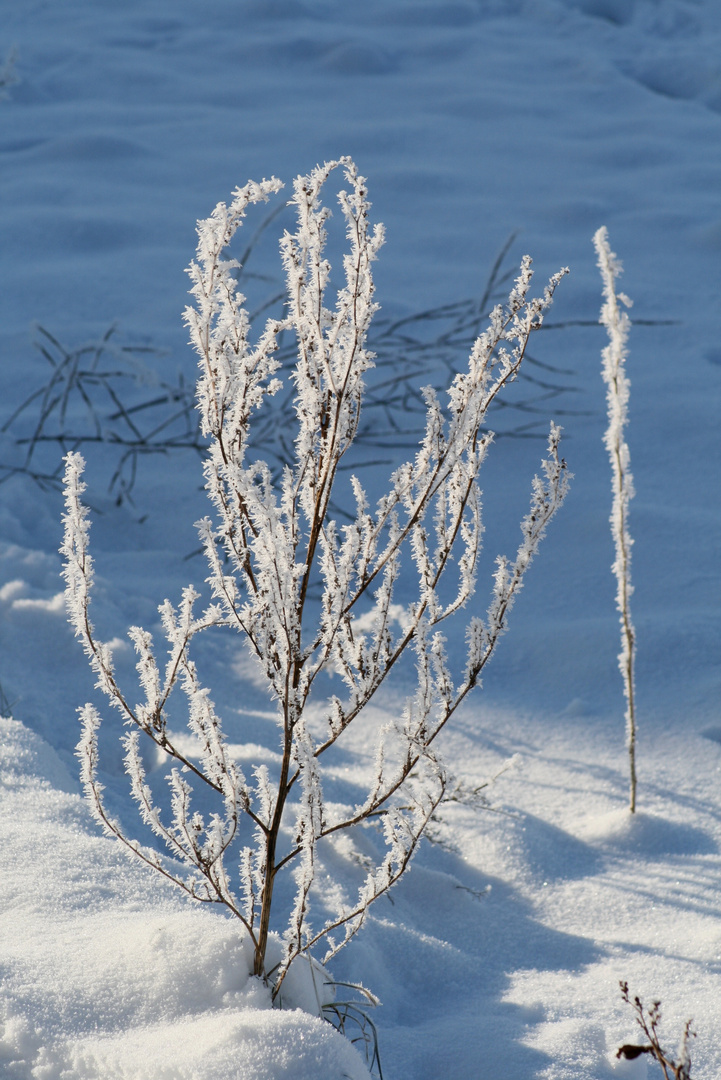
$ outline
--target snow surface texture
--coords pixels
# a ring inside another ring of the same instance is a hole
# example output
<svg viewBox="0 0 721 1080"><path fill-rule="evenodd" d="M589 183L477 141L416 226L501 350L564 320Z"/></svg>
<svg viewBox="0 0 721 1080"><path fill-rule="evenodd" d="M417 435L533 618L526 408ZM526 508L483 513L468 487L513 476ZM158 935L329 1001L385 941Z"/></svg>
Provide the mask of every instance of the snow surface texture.
<svg viewBox="0 0 721 1080"><path fill-rule="evenodd" d="M0 58L18 52L0 107L3 385L0 424L48 378L49 364L32 345L36 321L69 350L98 338L117 320L117 342L156 350L143 358L144 382L193 383L196 366L181 323L196 222L239 183L275 174L287 182L322 160L350 153L369 180L374 216L388 231L374 274L383 314L399 318L482 293L489 267L511 232L521 231L510 255L533 254L540 280L569 263L550 321L597 321L602 291L590 237L603 223L626 271L620 285L632 298L629 441L637 495L633 503L639 813L629 818L609 514L612 493L603 442L602 327L580 327L539 334L533 357L570 375L533 368L535 378L567 386L561 395L538 387L529 420L562 422L575 485L535 564L487 680L441 747L448 765L466 784L479 784L516 752L523 764L499 779L490 797L512 817L451 805L409 874L332 967L334 977L368 985L385 1003L376 1013L387 1080L644 1076L646 1061L614 1066L615 1047L636 1038L632 1018L619 999L619 978L645 999L663 999L665 1041L672 1048L688 1015L695 1019L694 1077L721 1075L721 864L719 668L719 343L721 10L713 0L378 0L343 6L312 0L129 1L120 5L2 1ZM305 1012L270 1010L266 993L250 981L236 929L131 865L96 830L78 792L75 707L93 696L91 675L66 623L59 578L60 499L19 476L0 487L0 682L16 719L3 721L0 1067L8 1077L361 1078L361 1058L328 1024ZM192 522L206 512L193 451L142 460L131 503L116 507L106 488L117 457L100 443L87 449L97 572L96 624L132 679L128 624L157 624L156 605L202 575ZM274 760L273 728L245 657L213 641L200 659L243 767ZM494 555L513 550L541 445L534 439L500 439L484 475L487 572L477 595L485 610ZM270 225L249 261L258 305L277 288L277 234ZM361 733L337 779L339 801L353 801L372 765ZM103 777L115 812L131 816L119 756L108 742ZM30 409L0 436L0 465L23 461L16 439L34 430ZM379 725L396 704L389 698L373 706L367 722ZM392 466L393 448L372 453L383 479Z"/></svg>

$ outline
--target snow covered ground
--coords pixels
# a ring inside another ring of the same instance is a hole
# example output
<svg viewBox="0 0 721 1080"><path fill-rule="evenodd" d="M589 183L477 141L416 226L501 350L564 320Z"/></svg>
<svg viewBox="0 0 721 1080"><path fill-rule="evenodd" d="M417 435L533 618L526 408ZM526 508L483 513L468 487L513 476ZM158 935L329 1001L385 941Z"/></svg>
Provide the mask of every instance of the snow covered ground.
<svg viewBox="0 0 721 1080"><path fill-rule="evenodd" d="M0 56L18 52L0 109L0 359L0 476L23 464L43 399L10 418L52 371L36 342L57 359L116 328L103 363L135 366L123 400L144 401L167 385L193 385L196 364L182 322L197 221L248 178L291 178L324 160L350 153L369 182L374 215L388 230L375 275L382 317L402 318L481 295L496 254L516 232L504 269L531 253L541 281L564 264L572 270L557 292L550 323L595 322L602 296L591 236L604 223L626 270L621 285L632 299L630 443L637 495L632 505L639 731L639 814L629 819L609 513L600 327L568 326L537 335L528 381L497 416L498 429L538 435L555 416L564 426L573 488L542 549L483 685L444 741L448 767L467 783L480 784L517 753L521 761L488 791L496 813L451 805L409 874L332 967L334 978L366 984L384 1003L375 1013L385 1080L643 1077L647 1062L614 1064L614 1049L636 1035L617 983L664 1005L663 1031L672 1050L687 1016L695 1018L694 1077L721 1077L721 738L719 648L721 316L718 299L721 250L721 8L712 0L373 0L351 5L319 0L128 0L115 6L91 0L0 2ZM361 1056L326 1024L305 1012L276 1010L252 981L236 928L134 867L95 827L78 791L76 708L96 693L65 618L59 575L60 496L18 472L0 485L0 682L2 692L0 1072L32 1080L361 1078ZM126 626L157 623L156 604L205 576L192 523L205 511L198 455L191 449L141 459L130 502L107 489L118 461L107 403L97 444L86 443L98 584L94 615L102 637L116 640L121 677L134 675ZM541 440L500 438L483 477L487 531L477 604L485 611L494 556L514 549ZM239 754L272 761L274 728L237 643L216 640L203 653L204 668ZM279 287L275 238L283 217L265 230L248 262L248 289L259 305ZM120 760L108 741L103 776L109 798L128 821ZM361 737L348 751L346 785L358 791L369 764ZM51 474L61 455L54 443L38 444L32 467ZM383 478L397 451L385 445L366 454ZM77 396L68 404L67 427L87 423ZM404 687L396 685L372 719L393 711Z"/></svg>

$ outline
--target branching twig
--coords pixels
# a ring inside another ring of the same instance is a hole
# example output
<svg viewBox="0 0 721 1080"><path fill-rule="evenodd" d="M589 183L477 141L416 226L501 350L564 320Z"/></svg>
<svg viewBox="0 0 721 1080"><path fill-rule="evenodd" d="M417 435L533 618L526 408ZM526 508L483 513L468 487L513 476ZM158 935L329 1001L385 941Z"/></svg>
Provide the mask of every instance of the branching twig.
<svg viewBox="0 0 721 1080"><path fill-rule="evenodd" d="M116 682L110 649L97 639L90 617L91 567L88 514L82 503L84 461L75 450L66 455L65 573L70 616L104 693L132 730L124 738L131 791L143 822L176 860L171 868L126 833L106 812L97 771L97 710L87 705L80 749L85 789L100 823L132 853L200 901L219 904L238 918L253 942L255 974L267 979L266 954L272 925L279 925L275 882L292 871L295 899L279 917L285 927L282 958L271 978L276 1000L293 959L323 943L327 961L361 928L370 905L401 879L448 788L437 739L483 675L547 527L566 494L569 474L559 452L560 429L552 423L541 476L535 478L516 556L498 558L488 613L470 620L464 669L458 672L447 658L441 626L473 598L483 526L478 475L493 441L486 427L488 411L521 370L531 335L540 328L565 269L553 276L541 296L531 297L531 258L524 257L506 304L493 307L485 330L474 339L466 367L452 377L444 410L432 386L422 390L426 418L416 452L391 474L385 495L372 507L358 476L350 477L355 508L342 527L333 516L333 488L359 432L366 376L374 364L367 342L376 305L371 270L384 236L381 226L370 227L366 182L347 157L295 179L293 199L298 228L280 240L288 302L281 318L270 318L256 340L238 283L238 264L224 254L251 207L280 189L279 181L250 182L200 224L197 260L190 267L194 305L185 312L200 367L198 390L201 437L210 443L203 474L217 517L199 522L213 600L196 615L197 592L189 585L176 610L167 600L159 607L170 656L161 671L151 635L137 626L130 629L144 701L133 707ZM280 753L274 773L259 765L247 780L232 758L213 702L189 654L195 636L215 626L240 632L275 703ZM327 806L322 783L326 761L403 657L413 653L418 686L401 713L380 731L373 781L359 806ZM310 923L311 897L323 846L371 821L380 821L386 851L368 868L356 898L343 904L315 928ZM286 460L278 474L259 455L252 433L267 403L281 393L282 351L291 332L295 343L291 433L282 445ZM343 262L344 283L331 301L321 189L335 169L342 169L349 189L338 194L349 246ZM170 763L170 814L162 815L147 781L138 742L143 734ZM166 705L175 688L184 693L197 752L185 753L167 728ZM415 601L396 620L395 588L403 572L416 578ZM61 378L45 396L42 416L65 415ZM193 809L193 785L200 782L219 808L209 818ZM137 440L141 415L117 401L113 415ZM324 697L321 674L332 666L344 680L343 696ZM79 359L67 353L53 365L78 380Z"/></svg>
<svg viewBox="0 0 721 1080"><path fill-rule="evenodd" d="M646 1044L624 1044L617 1050L616 1058L631 1060L648 1053L660 1064L666 1080L690 1080L691 1070L691 1060L688 1046L689 1038L696 1038L696 1032L691 1029L692 1020L688 1020L685 1024L680 1047L678 1062L661 1048L658 1030L661 1019L661 1001L654 1001L647 1012L639 997L630 998L627 982L621 980L620 985L623 1000L633 1008L637 1023L647 1040Z"/></svg>

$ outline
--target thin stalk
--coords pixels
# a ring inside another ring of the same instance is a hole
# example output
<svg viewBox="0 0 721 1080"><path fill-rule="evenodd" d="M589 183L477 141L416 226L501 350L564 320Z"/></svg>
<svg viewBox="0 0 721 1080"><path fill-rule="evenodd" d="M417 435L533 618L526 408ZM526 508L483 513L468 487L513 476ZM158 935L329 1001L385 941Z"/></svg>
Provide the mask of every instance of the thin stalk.
<svg viewBox="0 0 721 1080"><path fill-rule="evenodd" d="M627 705L626 716L630 779L629 808L632 814L636 809L636 742L637 732L634 685L635 634L630 611L630 597L633 591L631 580L631 547L633 542L627 528L629 503L634 493L629 449L624 437L624 429L628 421L627 409L630 385L625 370L630 319L620 306L631 307L631 301L622 293L616 293L616 278L623 268L610 248L606 229L601 227L593 237L604 286L604 302L599 320L607 330L609 344L603 351L602 375L607 387L608 427L603 439L610 458L612 473L613 502L610 520L615 547L615 559L613 567L617 582L616 600L621 622L621 651L618 658Z"/></svg>

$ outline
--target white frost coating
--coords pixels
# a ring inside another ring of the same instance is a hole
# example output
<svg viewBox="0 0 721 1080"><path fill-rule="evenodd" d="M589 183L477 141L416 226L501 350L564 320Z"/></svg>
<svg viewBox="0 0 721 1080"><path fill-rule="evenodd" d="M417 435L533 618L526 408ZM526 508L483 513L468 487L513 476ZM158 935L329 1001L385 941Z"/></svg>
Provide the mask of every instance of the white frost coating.
<svg viewBox="0 0 721 1080"><path fill-rule="evenodd" d="M604 302L599 320L606 328L609 342L602 354L602 374L607 387L608 426L603 440L611 461L613 500L610 521L615 547L615 559L612 568L617 581L616 601L621 625L621 650L618 657L626 701L627 740L630 770L630 811L635 813L637 784L635 755L636 743L635 690L634 683L635 632L631 618L630 600L633 590L631 579L631 550L633 542L627 528L630 501L634 494L633 480L630 468L630 452L624 437L624 429L628 421L628 405L630 384L625 369L630 319L620 304L628 308L632 302L625 294L616 292L615 282L623 267L611 251L606 228L602 226L593 237L603 284Z"/></svg>
<svg viewBox="0 0 721 1080"><path fill-rule="evenodd" d="M292 192L298 228L280 241L288 298L286 319L268 321L256 345L249 345L250 323L225 250L249 207L279 190L278 180L249 183L199 225L197 259L190 268L194 303L185 316L199 360L198 405L210 447L203 472L217 518L197 525L208 561L212 603L196 615L197 591L186 587L177 610L167 600L159 607L169 655L163 671L155 657L151 635L138 626L130 629L144 701L132 708L116 685L107 649L97 642L87 614L92 577L80 455L66 458L65 572L70 616L103 688L132 730L125 736L126 768L141 820L174 857L167 861L127 836L105 810L97 774L97 713L87 706L80 752L86 792L104 829L196 900L222 905L240 920L253 947L255 974L271 979L276 997L295 958L322 943L329 958L361 927L370 904L393 886L408 867L424 831L447 791L447 778L434 741L474 686L506 626L507 616L545 530L567 491L567 471L558 453L560 429L552 425L542 479L534 478L531 505L515 561L500 560L486 622L470 620L466 672L453 674L440 625L473 598L483 528L478 474L493 440L484 427L489 406L519 370L531 332L539 328L564 270L552 278L542 297L530 298L531 260L525 257L506 307L499 305L472 350L467 370L454 377L446 409L428 387L425 435L414 458L395 470L386 493L372 510L361 481L352 478L356 516L341 527L331 518L332 492L340 464L357 431L365 373L374 362L364 343L376 306L371 268L383 240L383 229L369 224L366 182L347 157L297 178ZM257 662L275 706L281 749L272 773L260 764L248 785L226 746L221 720L188 652L195 636L211 626L238 629ZM418 687L398 718L383 729L376 751L376 770L365 799L356 808L336 805L326 814L322 785L325 757L373 697L407 648L414 654ZM387 853L368 872L356 898L315 930L308 921L319 841L374 820L381 822ZM298 357L294 371L296 431L294 456L275 485L267 464L246 456L251 416L277 388L275 351L281 330L295 333ZM324 253L329 212L321 202L321 189L335 169L342 169L349 189L338 196L348 243L342 286L331 303L328 295L329 265ZM143 765L139 739L148 737L171 764L169 821L153 797ZM166 728L166 704L175 688L185 695L189 726L200 753L192 757ZM417 583L416 600L403 610L394 598L406 548ZM317 702L323 669L340 672L346 693ZM274 884L284 874L293 874L294 896L284 911L274 899ZM271 967L266 952L273 928L284 924L283 951ZM202 783L217 812L194 810L194 786ZM311 623L308 597L311 586L321 594L320 613ZM311 732L307 722L310 707L325 723Z"/></svg>

